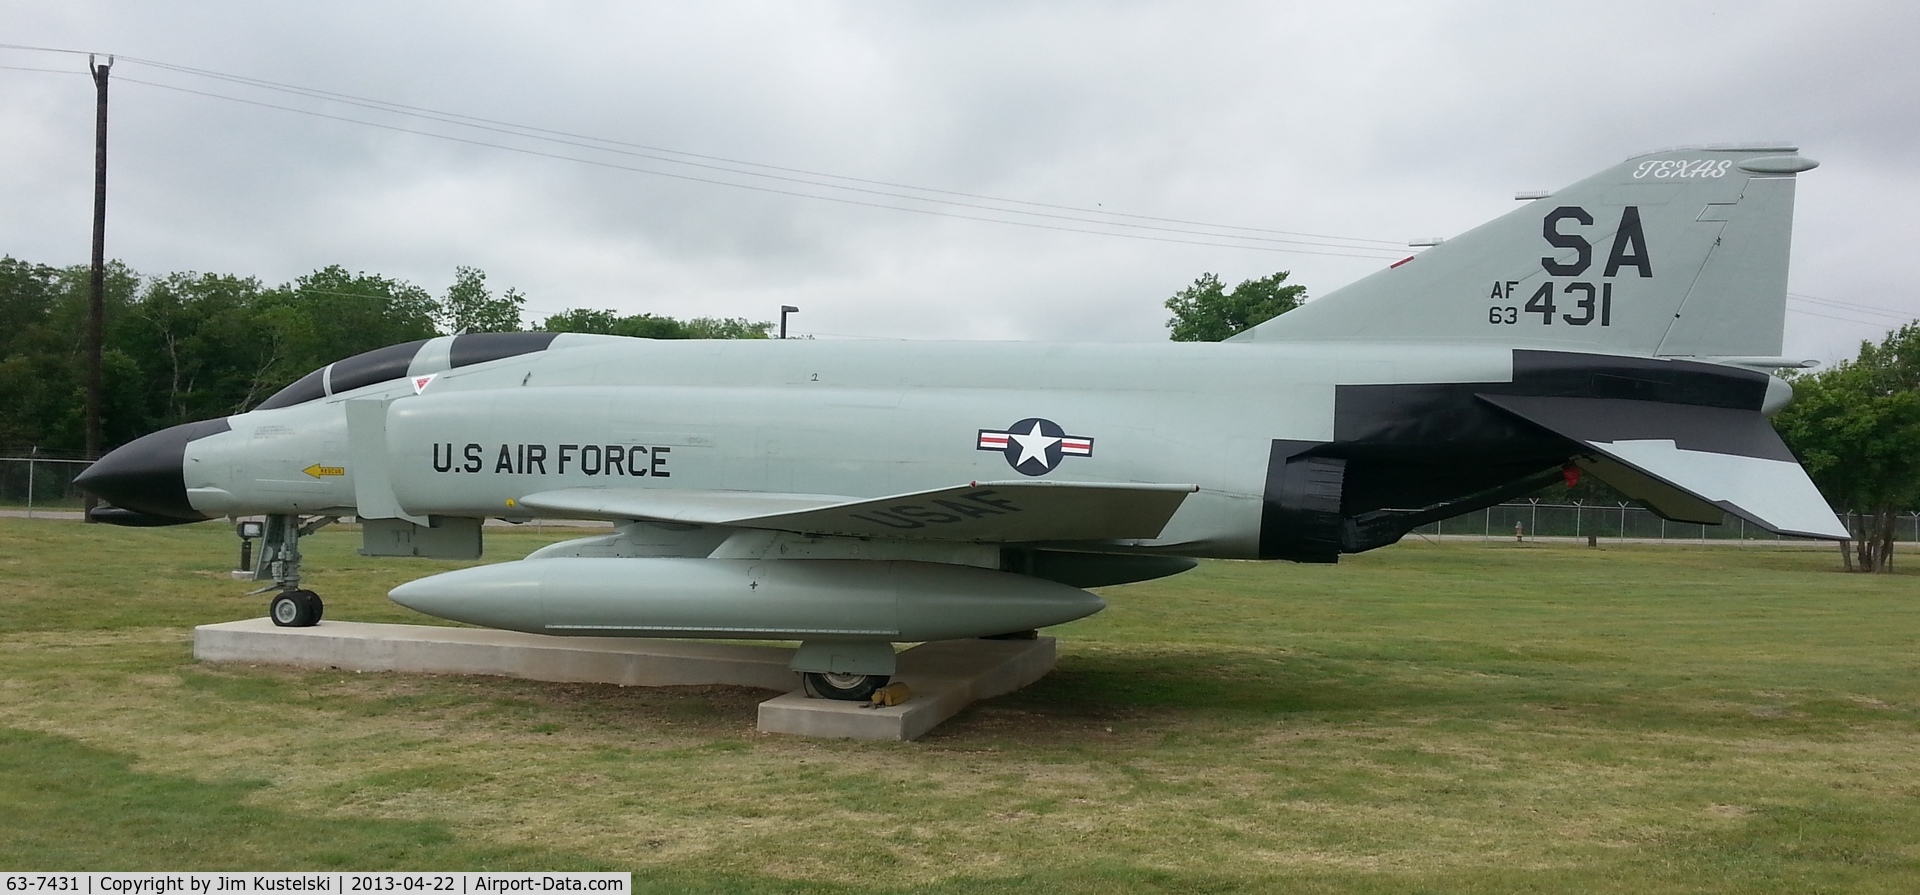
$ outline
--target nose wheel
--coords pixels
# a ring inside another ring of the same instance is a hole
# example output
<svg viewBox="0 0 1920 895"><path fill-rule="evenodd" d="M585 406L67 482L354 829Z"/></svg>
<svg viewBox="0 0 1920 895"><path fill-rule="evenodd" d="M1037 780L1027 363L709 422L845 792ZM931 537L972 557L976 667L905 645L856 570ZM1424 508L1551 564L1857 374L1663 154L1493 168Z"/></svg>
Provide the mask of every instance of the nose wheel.
<svg viewBox="0 0 1920 895"><path fill-rule="evenodd" d="M269 615L275 625L285 627L306 627L316 625L321 619L325 608L320 597L310 590L297 589L279 593L270 602Z"/></svg>
<svg viewBox="0 0 1920 895"><path fill-rule="evenodd" d="M333 517L320 517L307 522L297 515L268 515L260 528L247 527L240 530L244 541L250 536L262 538L260 561L253 574L255 579L272 582L252 593L279 589L269 602L269 617L277 627L308 627L317 624L322 618L324 607L320 597L312 591L299 587L301 555L298 548L299 539L334 521Z"/></svg>

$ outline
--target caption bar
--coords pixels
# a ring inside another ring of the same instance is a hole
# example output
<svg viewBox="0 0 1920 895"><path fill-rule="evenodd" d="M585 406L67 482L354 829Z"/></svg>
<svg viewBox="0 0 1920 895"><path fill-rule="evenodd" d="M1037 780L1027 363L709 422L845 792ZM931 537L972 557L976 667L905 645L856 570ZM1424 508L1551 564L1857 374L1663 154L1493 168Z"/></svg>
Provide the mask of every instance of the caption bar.
<svg viewBox="0 0 1920 895"><path fill-rule="evenodd" d="M35 872L0 874L0 893L53 893L59 895L240 895L244 893L318 893L322 895L357 895L361 893L422 893L426 895L487 895L513 893L602 893L625 895L631 891L631 874L618 872L468 872L439 873L385 872L362 873L340 872L312 873L269 872Z"/></svg>

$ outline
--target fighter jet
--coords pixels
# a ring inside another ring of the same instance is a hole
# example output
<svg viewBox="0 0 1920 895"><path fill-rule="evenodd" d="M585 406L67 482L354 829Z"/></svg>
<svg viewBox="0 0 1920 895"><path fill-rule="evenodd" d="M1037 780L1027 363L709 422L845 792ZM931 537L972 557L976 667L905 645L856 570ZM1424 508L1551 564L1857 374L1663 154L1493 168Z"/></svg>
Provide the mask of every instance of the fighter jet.
<svg viewBox="0 0 1920 895"><path fill-rule="evenodd" d="M1795 176L1817 165L1783 144L1675 148L1630 159L1220 343L1088 344L951 342L664 341L575 334L466 334L390 346L317 369L247 413L169 428L120 447L91 467L78 483L113 504L97 520L140 525L265 515L261 579L277 625L315 625L323 602L301 584L299 538L340 517L359 519L366 554L478 558L484 518L610 520L612 532L547 546L522 559L426 577L394 588L391 599L432 616L540 634L800 640L792 665L816 696L863 699L895 672L893 643L1016 635L1089 615L1105 605L1085 589L1174 575L1204 556L1322 563L1394 543L1417 526L1498 503L1584 470L1670 519L1719 524L1728 513L1782 534L1843 540L1848 534L1767 421L1792 395L1773 371L1803 363L1780 356Z"/></svg>

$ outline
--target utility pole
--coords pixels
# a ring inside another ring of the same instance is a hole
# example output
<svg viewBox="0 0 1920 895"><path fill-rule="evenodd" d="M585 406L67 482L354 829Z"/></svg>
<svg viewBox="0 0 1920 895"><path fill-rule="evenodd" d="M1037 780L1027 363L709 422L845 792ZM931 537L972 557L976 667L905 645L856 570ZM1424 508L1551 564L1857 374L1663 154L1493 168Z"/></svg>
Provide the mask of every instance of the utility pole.
<svg viewBox="0 0 1920 895"><path fill-rule="evenodd" d="M101 454L101 406L103 402L102 361L104 334L104 238L106 211L108 95L109 72L114 58L110 56L107 64L96 64L90 54L89 63L97 94L96 132L95 188L89 307L85 423L85 452L87 460L97 460ZM99 501L89 493L85 502L88 522L92 522L91 513Z"/></svg>
<svg viewBox="0 0 1920 895"><path fill-rule="evenodd" d="M796 306L783 305L780 310L779 334L778 338L783 340L787 338L787 315L791 313L796 313L800 310Z"/></svg>

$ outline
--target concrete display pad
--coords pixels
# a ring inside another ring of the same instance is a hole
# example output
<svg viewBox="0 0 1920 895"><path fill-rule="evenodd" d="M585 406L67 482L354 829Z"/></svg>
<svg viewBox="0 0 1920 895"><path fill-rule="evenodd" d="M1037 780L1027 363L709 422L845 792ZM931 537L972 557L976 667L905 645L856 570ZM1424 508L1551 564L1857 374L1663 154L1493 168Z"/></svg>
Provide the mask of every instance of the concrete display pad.
<svg viewBox="0 0 1920 895"><path fill-rule="evenodd" d="M266 617L197 627L195 631L195 657L202 661L342 668L346 670L495 675L556 682L592 682L636 686L708 685L721 684L790 691L798 678L786 667L791 650L771 647L605 637L556 637L487 629L326 621L308 628L278 627Z"/></svg>
<svg viewBox="0 0 1920 895"><path fill-rule="evenodd" d="M546 636L485 629L329 621L307 628L279 627L262 618L196 627L194 654L200 661L341 668L345 670L494 675L546 681L611 683L625 686L736 685L792 692L760 704L757 724L762 732L863 739L912 740L975 701L1007 693L1036 681L1054 667L1056 655L1052 637L1025 641L946 641L923 644L900 653L897 679L912 689L912 697L897 707L865 708L857 703L809 698L795 688L798 676L788 668L791 648L631 638Z"/></svg>
<svg viewBox="0 0 1920 895"><path fill-rule="evenodd" d="M809 736L902 741L916 739L975 701L1009 693L1033 683L1052 670L1056 661L1055 639L1046 637L1023 641L964 640L925 643L900 653L895 681L905 682L913 694L905 703L890 707L868 708L853 702L810 698L798 691L759 704L758 727L761 731Z"/></svg>

